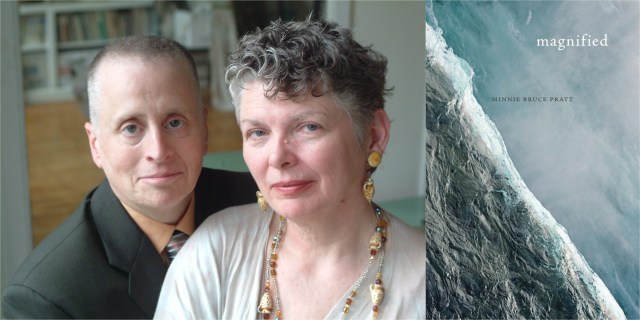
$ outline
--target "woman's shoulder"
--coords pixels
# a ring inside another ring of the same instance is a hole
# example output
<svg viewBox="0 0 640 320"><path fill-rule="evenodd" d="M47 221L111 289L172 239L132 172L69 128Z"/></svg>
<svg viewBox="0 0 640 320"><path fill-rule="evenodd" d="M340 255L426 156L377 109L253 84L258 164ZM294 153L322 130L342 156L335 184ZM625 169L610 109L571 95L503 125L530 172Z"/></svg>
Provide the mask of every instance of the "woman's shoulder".
<svg viewBox="0 0 640 320"><path fill-rule="evenodd" d="M244 205L229 207L213 214L206 219L200 226L197 226L192 238L203 240L202 237L211 241L219 241L225 238L242 236L243 234L254 235L269 222L270 213L265 214L260 210L256 204L248 204Z"/></svg>
<svg viewBox="0 0 640 320"><path fill-rule="evenodd" d="M409 225L402 220L398 218L391 213L387 212L389 214L390 224L390 228L389 232L393 233L393 236L397 237L405 244L418 244L424 248L426 244L426 239L425 235L424 230Z"/></svg>
<svg viewBox="0 0 640 320"><path fill-rule="evenodd" d="M410 226L398 218L390 214L390 225L387 231L387 244L385 247L390 259L406 267L423 269L419 272L423 274L425 265L418 262L425 262L426 252L426 239L424 231L415 227Z"/></svg>
<svg viewBox="0 0 640 320"><path fill-rule="evenodd" d="M239 226L243 226L245 227L253 221L259 222L259 220L266 219L267 214L262 213L256 204L247 204L243 205L228 207L209 216L197 229L215 228L221 224L222 224L226 227ZM255 223L255 225L260 225L260 223Z"/></svg>

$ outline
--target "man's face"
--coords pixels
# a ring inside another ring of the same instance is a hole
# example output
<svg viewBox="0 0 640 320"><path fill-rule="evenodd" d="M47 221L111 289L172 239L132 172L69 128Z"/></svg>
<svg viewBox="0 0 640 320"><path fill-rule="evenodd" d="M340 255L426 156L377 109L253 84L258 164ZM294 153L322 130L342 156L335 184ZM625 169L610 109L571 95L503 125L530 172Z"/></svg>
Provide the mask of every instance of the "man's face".
<svg viewBox="0 0 640 320"><path fill-rule="evenodd" d="M188 204L201 170L203 156L207 150L207 138L206 115L199 107L197 99L198 93L186 63L181 62L133 57L109 57L100 64L97 75L97 86L98 99L96 123L86 123L85 128L88 135L93 159L96 165L103 169L115 194L124 205L160 222L176 223Z"/></svg>

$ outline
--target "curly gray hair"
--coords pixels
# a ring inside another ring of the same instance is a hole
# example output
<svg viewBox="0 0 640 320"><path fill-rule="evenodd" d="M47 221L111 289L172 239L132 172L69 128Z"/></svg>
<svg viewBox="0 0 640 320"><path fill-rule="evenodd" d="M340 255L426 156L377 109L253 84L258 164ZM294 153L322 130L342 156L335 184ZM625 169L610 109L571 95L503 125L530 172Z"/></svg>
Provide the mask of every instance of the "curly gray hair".
<svg viewBox="0 0 640 320"><path fill-rule="evenodd" d="M362 145L366 125L370 122L376 109L384 108L385 98L392 90L385 87L385 78L387 70L387 59L369 46L363 46L354 40L350 30L339 26L335 23L309 20L284 23L280 20L274 21L267 27L248 34L241 38L237 50L230 55L230 64L226 70L226 78L236 111L239 116L241 93L245 85L257 79L264 83L265 96L273 100L279 94L283 94L289 99L295 99L309 93L317 97L328 93L340 107L345 109L352 121L357 141Z"/></svg>

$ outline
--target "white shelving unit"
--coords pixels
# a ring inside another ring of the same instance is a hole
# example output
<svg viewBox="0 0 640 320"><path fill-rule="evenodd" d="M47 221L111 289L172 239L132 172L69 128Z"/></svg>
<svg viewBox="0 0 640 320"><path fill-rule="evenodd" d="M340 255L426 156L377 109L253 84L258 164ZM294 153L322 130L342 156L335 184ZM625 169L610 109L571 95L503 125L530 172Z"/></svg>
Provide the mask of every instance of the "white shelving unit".
<svg viewBox="0 0 640 320"><path fill-rule="evenodd" d="M19 8L21 23L22 42L21 51L23 63L23 76L25 80L25 99L27 103L32 103L71 100L73 96L72 87L61 83L59 68L59 56L64 53L97 50L109 41L109 38L81 40L77 41L60 42L58 20L60 15L68 14L96 12L96 13L141 8L153 10L153 0L136 0L136 1L82 2L58 2L20 3ZM30 19L35 25L29 26ZM153 32L151 22L149 32ZM30 35L24 35L26 31Z"/></svg>

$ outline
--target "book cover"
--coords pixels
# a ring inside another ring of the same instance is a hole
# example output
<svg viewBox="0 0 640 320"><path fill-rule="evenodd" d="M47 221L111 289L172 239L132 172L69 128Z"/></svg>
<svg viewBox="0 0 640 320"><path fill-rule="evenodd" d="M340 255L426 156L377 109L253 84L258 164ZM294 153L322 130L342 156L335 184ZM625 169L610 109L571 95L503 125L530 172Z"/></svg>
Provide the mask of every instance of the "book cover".
<svg viewBox="0 0 640 320"><path fill-rule="evenodd" d="M640 3L633 1L430 1L426 1L427 54L427 197L428 307L433 317L492 318L640 318L640 235L639 109Z"/></svg>

